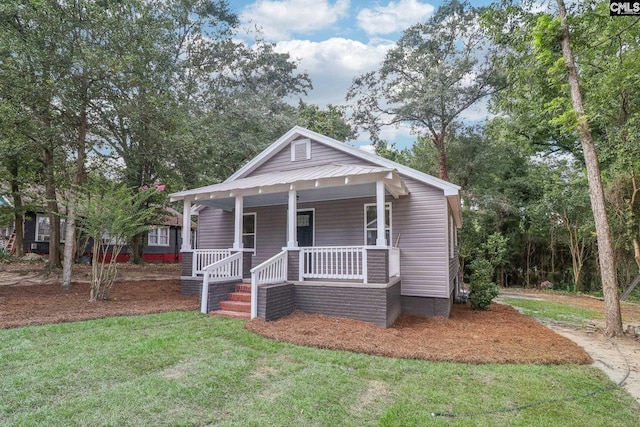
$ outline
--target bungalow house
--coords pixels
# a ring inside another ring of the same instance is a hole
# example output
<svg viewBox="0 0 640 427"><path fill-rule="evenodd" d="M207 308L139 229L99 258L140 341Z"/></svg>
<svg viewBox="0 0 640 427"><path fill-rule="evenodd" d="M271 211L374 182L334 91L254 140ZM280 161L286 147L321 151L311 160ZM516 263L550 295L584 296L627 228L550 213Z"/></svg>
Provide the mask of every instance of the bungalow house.
<svg viewBox="0 0 640 427"><path fill-rule="evenodd" d="M183 235L182 293L200 293L202 312L247 311L246 317L272 320L296 310L357 319L389 327L401 312L425 316L447 316L459 291L457 231L461 226L461 206L458 186L303 128L294 127L279 139L222 183L171 194L171 201L183 201L185 222L194 214L198 215L198 249L193 249Z"/></svg>

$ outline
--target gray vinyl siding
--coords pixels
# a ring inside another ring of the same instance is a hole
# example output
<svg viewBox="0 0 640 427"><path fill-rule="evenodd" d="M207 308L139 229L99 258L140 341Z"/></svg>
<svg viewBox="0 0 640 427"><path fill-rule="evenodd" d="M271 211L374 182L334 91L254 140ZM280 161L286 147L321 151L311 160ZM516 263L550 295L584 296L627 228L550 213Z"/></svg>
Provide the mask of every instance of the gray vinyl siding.
<svg viewBox="0 0 640 427"><path fill-rule="evenodd" d="M427 185L408 177L402 176L411 194L395 200L387 195L387 201L392 201L392 246L398 239L401 255L402 296L449 298L453 281L453 273L458 267L449 260L448 243L448 206L442 190ZM375 203L375 197L361 198L299 204L298 209L315 208L315 246L331 246L364 245L364 203ZM286 243L286 205L244 209L247 212L257 212L256 252L251 265L255 266L279 252ZM372 164L312 140L311 145L311 159L292 162L290 145L286 145L266 162L245 176L259 175L273 172L333 163ZM200 213L198 241L199 248L230 248L233 243L234 213L208 207Z"/></svg>
<svg viewBox="0 0 640 427"><path fill-rule="evenodd" d="M207 207L200 211L198 220L197 249L227 249L233 247L233 239L235 219L234 213L215 208Z"/></svg>
<svg viewBox="0 0 640 427"><path fill-rule="evenodd" d="M400 234L402 295L449 298L450 290L449 274L452 267L448 254L448 236L446 200L441 191L406 178L404 178L412 194L398 199L387 198L392 204L392 242L394 246ZM315 208L315 246L337 246L364 245L364 204L375 203L374 197L299 204L297 209ZM252 263L254 267L281 251L286 244L286 205L249 208L246 212L257 212L256 253ZM207 207L200 214L199 248L230 248L233 244L233 213Z"/></svg>
<svg viewBox="0 0 640 427"><path fill-rule="evenodd" d="M271 206L247 209L246 212L257 212L256 237L256 250L252 265L254 267L267 260L283 250L281 249L286 246L287 214L287 207L282 205L280 206Z"/></svg>
<svg viewBox="0 0 640 427"><path fill-rule="evenodd" d="M402 295L411 296L434 297L449 298L449 275L447 203L442 190L437 189L403 176L404 180L410 191L410 195L393 201L392 214L392 238L394 246L399 234L400 259L402 283Z"/></svg>
<svg viewBox="0 0 640 427"><path fill-rule="evenodd" d="M291 161L291 143L284 146L280 151L276 153L265 163L260 166L250 173L243 176L244 177L259 175L280 171L311 167L334 163L343 163L363 165L372 165L374 164L352 156L346 153L336 150L318 142L311 140L311 159L305 160Z"/></svg>

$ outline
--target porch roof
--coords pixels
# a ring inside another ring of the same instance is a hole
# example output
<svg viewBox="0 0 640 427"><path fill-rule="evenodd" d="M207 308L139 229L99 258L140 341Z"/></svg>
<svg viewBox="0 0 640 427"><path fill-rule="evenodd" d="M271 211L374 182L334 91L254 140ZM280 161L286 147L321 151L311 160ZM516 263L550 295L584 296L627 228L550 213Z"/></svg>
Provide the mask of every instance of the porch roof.
<svg viewBox="0 0 640 427"><path fill-rule="evenodd" d="M190 200L197 204L216 205L222 207L227 207L224 201L233 198L238 195L247 196L263 196L263 204L272 204L281 202L276 198L268 196L280 193L286 193L290 190L313 190L323 194L322 198L326 200L337 198L353 197L367 195L362 193L363 188L379 180L383 181L387 192L395 198L408 194L409 190L396 169L384 167L343 164L330 164L318 166L284 171L241 178L213 185L171 194L171 201ZM328 189L336 189L336 191L324 191Z"/></svg>

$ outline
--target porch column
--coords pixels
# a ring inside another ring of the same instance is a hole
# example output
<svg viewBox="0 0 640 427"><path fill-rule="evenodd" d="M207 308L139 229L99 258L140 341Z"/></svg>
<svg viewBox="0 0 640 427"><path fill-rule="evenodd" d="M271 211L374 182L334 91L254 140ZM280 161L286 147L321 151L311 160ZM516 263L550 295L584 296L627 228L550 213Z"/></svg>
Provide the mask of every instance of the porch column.
<svg viewBox="0 0 640 427"><path fill-rule="evenodd" d="M386 247L385 228L385 188L384 183L381 179L376 182L376 199L377 221L377 233L376 246Z"/></svg>
<svg viewBox="0 0 640 427"><path fill-rule="evenodd" d="M242 236L243 216L243 195L236 195L235 200L235 216L234 237L233 250L242 250L243 248Z"/></svg>
<svg viewBox="0 0 640 427"><path fill-rule="evenodd" d="M191 242L191 201L184 198L183 203L183 215L182 234L182 238L181 251L183 252L192 251Z"/></svg>
<svg viewBox="0 0 640 427"><path fill-rule="evenodd" d="M297 234L297 194L295 189L293 189L288 191L288 207L287 230L287 247L291 248L298 247Z"/></svg>

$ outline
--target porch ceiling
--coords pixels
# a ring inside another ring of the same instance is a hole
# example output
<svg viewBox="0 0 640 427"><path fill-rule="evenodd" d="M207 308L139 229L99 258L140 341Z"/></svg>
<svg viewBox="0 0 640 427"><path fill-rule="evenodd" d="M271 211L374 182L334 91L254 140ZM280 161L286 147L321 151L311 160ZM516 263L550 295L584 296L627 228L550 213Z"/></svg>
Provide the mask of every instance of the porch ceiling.
<svg viewBox="0 0 640 427"><path fill-rule="evenodd" d="M235 196L241 195L245 198L245 207L282 204L286 204L289 190L297 190L299 203L370 196L375 195L375 183L379 180L383 180L387 192L395 198L409 193L406 185L395 169L375 166L347 165L331 164L248 177L196 189L171 194L171 201L188 200L198 204L220 207L226 209L233 209Z"/></svg>

